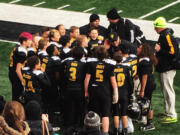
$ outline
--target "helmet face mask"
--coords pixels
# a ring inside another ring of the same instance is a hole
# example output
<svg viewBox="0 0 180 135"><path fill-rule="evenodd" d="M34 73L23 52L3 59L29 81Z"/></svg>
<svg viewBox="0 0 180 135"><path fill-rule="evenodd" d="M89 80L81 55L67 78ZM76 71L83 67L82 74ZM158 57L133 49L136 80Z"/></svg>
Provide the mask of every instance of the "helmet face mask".
<svg viewBox="0 0 180 135"><path fill-rule="evenodd" d="M140 104L141 111L141 115L147 115L149 113L150 107L150 100L146 98L139 98L138 101L139 106Z"/></svg>
<svg viewBox="0 0 180 135"><path fill-rule="evenodd" d="M133 119L140 119L140 118L143 114L144 116L148 115L151 105L150 100L146 98L136 97L135 95L132 95L131 99L130 97L130 104L128 106L128 116Z"/></svg>
<svg viewBox="0 0 180 135"><path fill-rule="evenodd" d="M139 105L137 101L135 96L133 95L132 95L130 100L130 104L128 106L128 116L133 119L139 119L141 115L141 110Z"/></svg>

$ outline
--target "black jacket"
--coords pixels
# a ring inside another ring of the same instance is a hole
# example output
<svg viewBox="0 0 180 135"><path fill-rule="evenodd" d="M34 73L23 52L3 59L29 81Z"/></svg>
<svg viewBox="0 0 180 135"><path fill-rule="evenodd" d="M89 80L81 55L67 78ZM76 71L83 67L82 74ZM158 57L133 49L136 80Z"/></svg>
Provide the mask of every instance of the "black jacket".
<svg viewBox="0 0 180 135"><path fill-rule="evenodd" d="M89 32L91 27L90 24L90 23L86 25L80 27L80 34L84 35L89 36ZM104 27L100 25L98 26L100 27L97 27L99 34L99 36L103 36L104 38L104 40L107 36L107 29Z"/></svg>
<svg viewBox="0 0 180 135"><path fill-rule="evenodd" d="M140 45L140 44L145 42L146 40L144 36L142 30L141 32L140 27L132 23L130 20L122 18L119 18L119 21L116 23L115 24L111 23L108 28L108 33L112 32L116 32L119 35L120 39L123 39L128 41L132 43L135 43L136 45Z"/></svg>
<svg viewBox="0 0 180 135"><path fill-rule="evenodd" d="M157 72L161 72L160 73L168 71L174 69L173 64L173 58L175 58L175 54L177 51L176 47L175 46L175 38L173 36L174 31L172 29L168 28L160 32L160 35L158 41L158 45L159 43L161 48L160 51L156 53L156 55L158 59L158 63L156 67Z"/></svg>

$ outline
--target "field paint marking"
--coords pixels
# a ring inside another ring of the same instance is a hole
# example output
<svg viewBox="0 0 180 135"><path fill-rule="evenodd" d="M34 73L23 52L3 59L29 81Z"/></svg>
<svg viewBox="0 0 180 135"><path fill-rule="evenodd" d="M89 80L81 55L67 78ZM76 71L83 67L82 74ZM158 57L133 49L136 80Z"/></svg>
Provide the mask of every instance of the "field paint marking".
<svg viewBox="0 0 180 135"><path fill-rule="evenodd" d="M118 14L123 12L123 10L119 10L118 13Z"/></svg>
<svg viewBox="0 0 180 135"><path fill-rule="evenodd" d="M12 4L22 1L20 0L15 0L8 3Z"/></svg>
<svg viewBox="0 0 180 135"><path fill-rule="evenodd" d="M180 17L176 17L168 21L170 23L176 20L180 19Z"/></svg>
<svg viewBox="0 0 180 135"><path fill-rule="evenodd" d="M139 19L143 19L151 15L163 10L167 8L177 4L180 3L180 0L178 0L176 1L171 3L163 7L153 11L140 17L139 18Z"/></svg>
<svg viewBox="0 0 180 135"><path fill-rule="evenodd" d="M56 9L58 9L58 10L71 6L69 4L62 6Z"/></svg>
<svg viewBox="0 0 180 135"><path fill-rule="evenodd" d="M45 3L47 2L43 1L42 2L35 4L32 6L36 7Z"/></svg>
<svg viewBox="0 0 180 135"><path fill-rule="evenodd" d="M85 13L86 13L95 9L97 8L95 7L90 8L89 9L82 11Z"/></svg>
<svg viewBox="0 0 180 135"><path fill-rule="evenodd" d="M19 44L19 42L11 41L8 40L4 40L0 39L0 42L12 43Z"/></svg>

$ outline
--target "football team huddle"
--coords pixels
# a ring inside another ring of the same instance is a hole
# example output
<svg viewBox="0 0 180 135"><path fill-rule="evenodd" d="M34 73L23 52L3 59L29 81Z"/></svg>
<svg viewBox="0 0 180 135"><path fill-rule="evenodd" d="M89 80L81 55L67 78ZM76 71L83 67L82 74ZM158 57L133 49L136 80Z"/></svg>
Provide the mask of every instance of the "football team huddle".
<svg viewBox="0 0 180 135"><path fill-rule="evenodd" d="M113 117L113 134L117 135L121 134L128 135L128 121L131 119L144 123L139 130L143 131L154 130L155 128L153 121L152 94L156 87L155 79L153 74L155 70L159 73L159 78L165 103L165 110L161 123L170 123L177 122L177 114L175 110L175 95L173 87L173 82L176 72L174 67L173 60L176 56L177 49L175 39L173 36L173 30L167 27L165 18L159 16L154 22L154 27L156 31L160 35L159 39L155 45L149 45L139 26L135 25L128 19L120 17L116 9L112 8L107 14L109 24L108 29L100 25L100 17L96 14L92 14L89 19L89 24L79 27L72 25L68 31L63 24L58 25L53 29L44 26L41 31L33 35L28 32L22 32L19 37L19 43L13 49L10 56L9 72L9 76L12 86L12 99L21 102L25 107L28 102L33 100L37 101L40 105L44 113L48 113L50 122L53 123L56 112L60 112L63 120L63 126L65 130L71 127L79 128L83 127L85 114L89 111L93 111L99 115L101 119L101 133L109 135L110 117ZM122 131L119 130L120 121L122 121Z"/></svg>

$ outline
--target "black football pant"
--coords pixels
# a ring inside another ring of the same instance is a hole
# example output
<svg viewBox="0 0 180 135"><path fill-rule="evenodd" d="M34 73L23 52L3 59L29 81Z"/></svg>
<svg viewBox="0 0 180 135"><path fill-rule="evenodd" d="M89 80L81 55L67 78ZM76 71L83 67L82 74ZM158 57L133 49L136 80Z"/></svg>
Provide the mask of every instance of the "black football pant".
<svg viewBox="0 0 180 135"><path fill-rule="evenodd" d="M65 93L64 98L64 120L65 128L72 127L72 126L77 127L81 127L83 124L85 109L85 104L84 93L81 91L69 91Z"/></svg>
<svg viewBox="0 0 180 135"><path fill-rule="evenodd" d="M23 87L20 80L17 75L15 71L11 70L9 70L9 79L11 83L12 87L12 100L14 100L19 101L19 97L21 94L23 90Z"/></svg>

